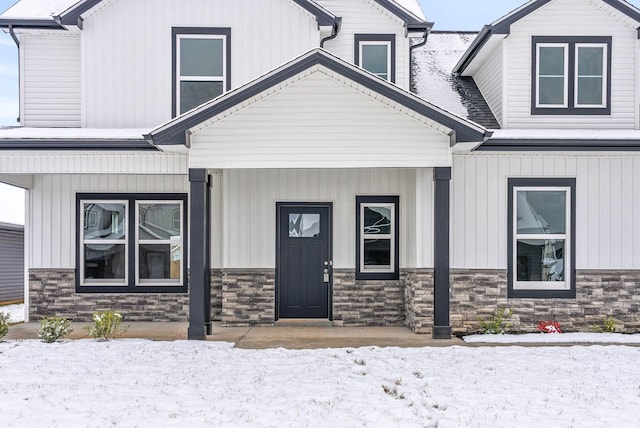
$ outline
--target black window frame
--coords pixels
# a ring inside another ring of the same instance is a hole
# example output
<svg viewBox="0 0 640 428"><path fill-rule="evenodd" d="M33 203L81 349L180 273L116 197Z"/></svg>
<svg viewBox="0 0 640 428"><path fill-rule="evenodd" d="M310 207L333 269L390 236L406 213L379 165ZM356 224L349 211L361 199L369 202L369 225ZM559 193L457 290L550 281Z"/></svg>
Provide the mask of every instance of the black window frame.
<svg viewBox="0 0 640 428"><path fill-rule="evenodd" d="M117 294L188 293L188 247L188 195L184 193L76 193L76 248L75 287L77 293L88 294L102 293ZM129 219L126 233L130 238L126 256L128 261L127 276L128 280L125 285L82 285L81 266L82 259L81 254L84 244L81 240L81 233L80 229L84 216L82 210L82 204L83 200L120 200L128 202L127 213ZM141 201L154 201L152 200L182 202L183 210L182 228L183 232L182 247L182 285L152 285L136 284L136 253L135 230L138 223L136 217L136 202Z"/></svg>
<svg viewBox="0 0 640 428"><path fill-rule="evenodd" d="M399 196L395 195L391 196L387 195L356 195L356 265L355 280L399 280L399 244L400 238L399 234L400 230L399 225L400 221L399 212ZM393 272L363 272L361 269L361 242L364 238L361 234L361 205L370 203L394 203L394 216L395 224L392 225L394 235L393 246L394 255L392 260L393 268Z"/></svg>
<svg viewBox="0 0 640 428"><path fill-rule="evenodd" d="M507 259L508 268L507 275L507 298L576 298L576 292L576 178L508 178L507 226L508 230ZM569 188L571 194L569 203L570 211L569 238L566 243L569 247L569 263L564 269L569 275L569 288L561 290L541 289L514 289L515 268L514 263L514 211L516 207L513 196L515 187L551 187L560 187Z"/></svg>
<svg viewBox="0 0 640 428"><path fill-rule="evenodd" d="M531 57L531 115L611 115L612 53L612 36L533 36L531 43L532 52ZM537 107L537 87L538 83L537 64L537 44L551 44L555 43L568 45L567 91L567 107ZM603 95L605 99L605 107L575 107L575 79L577 71L576 68L576 46L581 44L603 44L607 45L606 66L606 90Z"/></svg>
<svg viewBox="0 0 640 428"><path fill-rule="evenodd" d="M354 34L354 64L362 68L360 65L360 48L361 42L381 42L383 43L390 42L390 75L388 81L392 83L396 82L396 34Z"/></svg>
<svg viewBox="0 0 640 428"><path fill-rule="evenodd" d="M178 36L189 35L202 35L223 36L225 39L225 59L226 63L224 80L225 86L223 93L228 92L231 88L231 28L225 27L172 27L172 117L179 116L177 93L178 66L179 62L177 56L177 44Z"/></svg>

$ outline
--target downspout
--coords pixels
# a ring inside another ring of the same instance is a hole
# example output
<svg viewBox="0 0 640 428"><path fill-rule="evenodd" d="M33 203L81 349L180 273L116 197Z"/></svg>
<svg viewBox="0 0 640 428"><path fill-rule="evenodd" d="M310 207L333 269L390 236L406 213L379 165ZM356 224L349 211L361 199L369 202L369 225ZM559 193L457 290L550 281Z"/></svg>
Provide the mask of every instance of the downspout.
<svg viewBox="0 0 640 428"><path fill-rule="evenodd" d="M430 33L433 25L433 23L427 23L428 25L424 29L424 34L422 38L423 40L420 42L414 45L410 46L410 55L414 49L424 46L427 42L429 33Z"/></svg>
<svg viewBox="0 0 640 428"><path fill-rule="evenodd" d="M342 18L340 17L336 17L332 30L332 34L331 35L327 37L322 39L320 43L320 48L324 48L324 43L333 39L336 38L341 28Z"/></svg>
<svg viewBox="0 0 640 428"><path fill-rule="evenodd" d="M13 25L9 25L8 28L11 36L18 49L20 48L20 42L15 33L13 27Z"/></svg>
<svg viewBox="0 0 640 428"><path fill-rule="evenodd" d="M20 64L20 41L14 31L13 25L9 25L8 28L11 36L18 49L18 81L19 87L20 88L21 75ZM22 122L21 121L20 115L21 107L20 109L20 104L22 101L20 95L19 96L19 110L18 117L16 118L18 123ZM20 93L20 89L19 89L19 93Z"/></svg>

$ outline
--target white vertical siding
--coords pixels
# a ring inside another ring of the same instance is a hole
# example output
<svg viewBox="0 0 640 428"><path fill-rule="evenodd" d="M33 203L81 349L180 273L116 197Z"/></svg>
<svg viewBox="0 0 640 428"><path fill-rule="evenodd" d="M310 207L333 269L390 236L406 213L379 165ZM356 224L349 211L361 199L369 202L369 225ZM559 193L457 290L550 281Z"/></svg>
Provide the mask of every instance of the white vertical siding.
<svg viewBox="0 0 640 428"><path fill-rule="evenodd" d="M315 18L290 0L184 0L180 1L162 0L113 1L97 8L102 9L85 20L83 34L83 54L87 127L153 127L171 118L172 96L172 27L231 27L231 86L237 87L319 44L320 37Z"/></svg>
<svg viewBox="0 0 640 428"><path fill-rule="evenodd" d="M223 181L223 266L229 268L273 268L275 264L276 228L276 202L333 202L333 244L334 264L335 268L355 268L355 195L400 195L400 262L402 267L415 267L416 245L423 247L422 258L427 267L432 266L430 250L426 247L432 246L432 223L420 225L421 234L416 233L416 211L425 210L423 219L427 222L432 210L432 202L430 188L421 192L420 206L416 204L416 169L318 169L304 170L290 169L264 170L224 170ZM420 177L431 176L431 169L419 172ZM426 244L416 243L421 238Z"/></svg>
<svg viewBox="0 0 640 428"><path fill-rule="evenodd" d="M76 193L86 192L113 193L188 193L189 185L187 176L103 175L58 174L60 175L38 175L33 177L33 187L28 193L30 210L27 214L28 218L26 224L31 226L29 236L30 268L75 268L76 224Z"/></svg>
<svg viewBox="0 0 640 428"><path fill-rule="evenodd" d="M501 42L489 56L482 67L474 74L474 80L492 111L499 124L503 125L502 111L503 103L503 48Z"/></svg>
<svg viewBox="0 0 640 428"><path fill-rule="evenodd" d="M617 155L526 156L497 154L454 156L452 185L452 268L507 269L507 179L514 177L576 177L576 265L578 269L627 269L640 267L640 227L636 224L640 215L640 156L632 155L621 156Z"/></svg>
<svg viewBox="0 0 640 428"><path fill-rule="evenodd" d="M355 34L396 34L396 84L404 89L409 91L409 41L405 36L404 22L372 0L317 0L317 2L336 15L343 18L342 26L338 37L325 43L325 48L340 57L350 62L354 63Z"/></svg>
<svg viewBox="0 0 640 428"><path fill-rule="evenodd" d="M609 13L596 7L588 0L554 0L511 26L511 33L505 41L508 52L509 65L506 85L509 89L508 105L505 109L508 115L505 119L510 128L634 128L636 124L636 95L637 77L636 72L637 52L636 45L637 33L636 28L625 23L618 21L609 8ZM531 115L531 65L532 59L531 36L612 36L612 53L611 116L553 115Z"/></svg>
<svg viewBox="0 0 640 428"><path fill-rule="evenodd" d="M48 34L44 35L22 35L21 40L21 99L22 103L21 116L21 122L23 126L36 127L76 127L81 125L80 36L64 34L60 35Z"/></svg>

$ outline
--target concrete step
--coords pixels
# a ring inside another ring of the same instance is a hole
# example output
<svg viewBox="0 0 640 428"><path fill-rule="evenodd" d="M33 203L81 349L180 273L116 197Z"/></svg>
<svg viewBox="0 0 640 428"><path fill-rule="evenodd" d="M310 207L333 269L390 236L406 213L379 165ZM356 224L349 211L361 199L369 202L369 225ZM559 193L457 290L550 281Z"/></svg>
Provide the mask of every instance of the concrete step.
<svg viewBox="0 0 640 428"><path fill-rule="evenodd" d="M281 319L277 321L273 324L277 327L326 327L332 327L333 325L332 321L325 319Z"/></svg>

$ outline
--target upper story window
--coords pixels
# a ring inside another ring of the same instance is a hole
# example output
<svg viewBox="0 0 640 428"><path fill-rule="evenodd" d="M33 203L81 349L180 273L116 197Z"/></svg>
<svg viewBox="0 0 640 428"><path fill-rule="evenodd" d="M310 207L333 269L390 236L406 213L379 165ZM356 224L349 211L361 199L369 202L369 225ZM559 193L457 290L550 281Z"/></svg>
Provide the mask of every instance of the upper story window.
<svg viewBox="0 0 640 428"><path fill-rule="evenodd" d="M395 83L395 34L382 34L378 35L370 34L355 34L355 53L354 51L355 64L381 78Z"/></svg>
<svg viewBox="0 0 640 428"><path fill-rule="evenodd" d="M173 28L173 61L174 65L173 76L173 116L177 116L210 100L229 90L230 86L230 28Z"/></svg>
<svg viewBox="0 0 640 428"><path fill-rule="evenodd" d="M610 114L611 82L611 37L545 37L532 37L533 49L532 74L532 114L543 115L563 115L572 114L595 115Z"/></svg>

